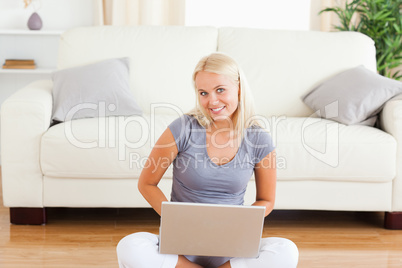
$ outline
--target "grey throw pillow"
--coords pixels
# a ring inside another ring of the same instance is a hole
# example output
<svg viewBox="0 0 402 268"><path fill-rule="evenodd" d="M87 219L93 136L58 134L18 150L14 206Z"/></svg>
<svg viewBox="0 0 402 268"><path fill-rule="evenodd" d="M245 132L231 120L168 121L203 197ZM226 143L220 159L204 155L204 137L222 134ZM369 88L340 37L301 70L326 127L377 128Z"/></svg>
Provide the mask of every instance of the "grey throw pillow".
<svg viewBox="0 0 402 268"><path fill-rule="evenodd" d="M387 78L371 71L362 66L347 70L338 74L319 85L302 97L305 104L315 111L317 111L321 117L334 120L347 125L357 124L374 125L377 115L381 110L387 101L396 95L402 93L402 82Z"/></svg>
<svg viewBox="0 0 402 268"><path fill-rule="evenodd" d="M52 78L54 83L53 90L53 105L52 120L62 122L82 118L98 117L124 115L122 116L139 115L143 112L136 102L129 86L129 58L121 58L119 59L111 59L89 65L60 70L53 73Z"/></svg>

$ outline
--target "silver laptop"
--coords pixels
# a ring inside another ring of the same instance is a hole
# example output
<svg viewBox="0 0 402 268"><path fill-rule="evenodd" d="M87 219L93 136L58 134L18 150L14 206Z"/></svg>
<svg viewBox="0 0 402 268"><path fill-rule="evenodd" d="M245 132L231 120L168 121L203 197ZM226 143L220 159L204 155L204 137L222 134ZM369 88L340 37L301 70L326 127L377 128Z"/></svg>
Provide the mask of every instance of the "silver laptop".
<svg viewBox="0 0 402 268"><path fill-rule="evenodd" d="M232 257L257 257L259 252L259 247L263 229L265 211L265 207L253 206L240 206L174 202L163 202L161 219L159 249L160 253L165 254Z"/></svg>

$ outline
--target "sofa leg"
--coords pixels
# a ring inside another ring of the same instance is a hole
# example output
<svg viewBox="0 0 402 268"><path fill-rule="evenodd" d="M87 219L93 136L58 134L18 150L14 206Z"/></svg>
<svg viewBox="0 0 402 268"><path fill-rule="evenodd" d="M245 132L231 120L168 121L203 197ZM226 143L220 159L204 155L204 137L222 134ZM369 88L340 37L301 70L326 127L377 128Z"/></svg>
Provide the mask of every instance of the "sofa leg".
<svg viewBox="0 0 402 268"><path fill-rule="evenodd" d="M10 222L13 224L18 224L39 225L46 224L47 219L46 216L46 212L45 208L21 208L17 207L19 208L10 208Z"/></svg>
<svg viewBox="0 0 402 268"><path fill-rule="evenodd" d="M402 229L402 212L385 212L384 227L387 229Z"/></svg>

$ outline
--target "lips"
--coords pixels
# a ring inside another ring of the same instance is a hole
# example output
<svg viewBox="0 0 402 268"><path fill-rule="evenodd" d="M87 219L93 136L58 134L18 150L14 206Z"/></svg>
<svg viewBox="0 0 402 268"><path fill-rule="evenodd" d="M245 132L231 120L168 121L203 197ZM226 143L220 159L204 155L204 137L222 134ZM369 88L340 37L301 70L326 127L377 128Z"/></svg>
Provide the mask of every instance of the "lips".
<svg viewBox="0 0 402 268"><path fill-rule="evenodd" d="M210 108L210 110L214 113L218 113L224 109L226 107L224 106L216 108Z"/></svg>

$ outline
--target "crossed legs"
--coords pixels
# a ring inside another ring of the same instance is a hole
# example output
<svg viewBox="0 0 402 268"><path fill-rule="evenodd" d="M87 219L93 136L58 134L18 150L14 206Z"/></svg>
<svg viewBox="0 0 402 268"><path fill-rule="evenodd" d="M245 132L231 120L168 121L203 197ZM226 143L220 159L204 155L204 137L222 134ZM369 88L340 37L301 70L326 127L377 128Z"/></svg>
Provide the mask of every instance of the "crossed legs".
<svg viewBox="0 0 402 268"><path fill-rule="evenodd" d="M166 268L201 268L203 267L186 259L186 257L182 256L167 254L159 254L159 241L158 236L150 233L134 233L123 238L119 243L117 247L117 253L120 268L153 268L157 267ZM295 268L297 265L299 252L296 245L288 239L272 237L273 238L262 238L260 249L260 255L256 258L233 258L228 261L217 268L265 268L269 267L276 268ZM219 265L207 267L215 268Z"/></svg>

